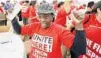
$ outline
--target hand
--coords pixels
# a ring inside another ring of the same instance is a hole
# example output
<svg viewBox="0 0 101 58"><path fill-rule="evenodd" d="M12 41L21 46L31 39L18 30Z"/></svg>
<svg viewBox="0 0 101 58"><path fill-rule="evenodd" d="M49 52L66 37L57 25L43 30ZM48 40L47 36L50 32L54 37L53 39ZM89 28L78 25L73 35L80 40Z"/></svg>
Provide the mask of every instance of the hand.
<svg viewBox="0 0 101 58"><path fill-rule="evenodd" d="M79 10L73 10L70 15L70 18L77 23L81 23L85 15L85 10L83 9Z"/></svg>
<svg viewBox="0 0 101 58"><path fill-rule="evenodd" d="M75 23L75 29L78 30L84 30L82 23L83 17L84 19L85 11L83 10L79 10L77 11L73 11L70 16L70 17Z"/></svg>
<svg viewBox="0 0 101 58"><path fill-rule="evenodd" d="M83 9L79 9L81 10L73 11L74 16L79 20L82 20L84 17L86 11Z"/></svg>
<svg viewBox="0 0 101 58"><path fill-rule="evenodd" d="M66 29L71 30L73 28L71 27L75 27L74 26L72 22L74 22L68 17L67 16L66 23Z"/></svg>

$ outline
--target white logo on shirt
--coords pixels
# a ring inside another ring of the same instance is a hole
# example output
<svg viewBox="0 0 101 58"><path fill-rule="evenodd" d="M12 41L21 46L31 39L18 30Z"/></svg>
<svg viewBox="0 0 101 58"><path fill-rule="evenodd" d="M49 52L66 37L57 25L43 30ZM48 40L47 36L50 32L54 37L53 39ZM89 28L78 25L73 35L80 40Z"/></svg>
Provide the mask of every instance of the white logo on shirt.
<svg viewBox="0 0 101 58"><path fill-rule="evenodd" d="M33 53L33 54L36 58L36 55L37 57L37 58L41 58L39 57L40 56L44 56L46 58L48 52L52 52L53 41L53 37L46 36L42 36L38 34L34 34L34 36L32 38L32 47L36 48L35 49ZM38 57L37 55L39 55Z"/></svg>

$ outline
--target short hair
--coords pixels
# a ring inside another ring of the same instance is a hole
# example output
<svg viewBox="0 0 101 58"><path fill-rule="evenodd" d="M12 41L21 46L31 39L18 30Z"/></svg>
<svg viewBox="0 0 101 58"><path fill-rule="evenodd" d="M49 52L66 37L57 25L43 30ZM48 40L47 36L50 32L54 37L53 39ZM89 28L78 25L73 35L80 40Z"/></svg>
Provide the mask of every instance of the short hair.
<svg viewBox="0 0 101 58"><path fill-rule="evenodd" d="M95 4L94 5L93 10L92 8L92 13L97 13L97 9L98 7L101 11L101 1L100 1Z"/></svg>
<svg viewBox="0 0 101 58"><path fill-rule="evenodd" d="M94 1L90 1L90 3L89 1L87 7L93 8L91 7L94 5Z"/></svg>
<svg viewBox="0 0 101 58"><path fill-rule="evenodd" d="M37 1L31 1L30 5L35 6L36 2Z"/></svg>
<svg viewBox="0 0 101 58"><path fill-rule="evenodd" d="M61 7L62 4L63 6L64 2L62 2L58 3L58 7L57 5L58 8Z"/></svg>

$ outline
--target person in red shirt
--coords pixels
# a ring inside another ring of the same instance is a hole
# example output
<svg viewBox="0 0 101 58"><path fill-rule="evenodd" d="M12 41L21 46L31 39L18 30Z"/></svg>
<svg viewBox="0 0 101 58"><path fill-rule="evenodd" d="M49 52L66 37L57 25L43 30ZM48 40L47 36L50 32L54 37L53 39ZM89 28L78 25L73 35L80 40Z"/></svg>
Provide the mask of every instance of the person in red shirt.
<svg viewBox="0 0 101 58"><path fill-rule="evenodd" d="M6 21L7 23L6 14L6 13L4 9L4 5L6 5L2 2L0 2L0 25L5 25L3 24L7 25Z"/></svg>
<svg viewBox="0 0 101 58"><path fill-rule="evenodd" d="M6 14L4 9L4 5L6 5L2 2L0 2L0 13L2 13Z"/></svg>
<svg viewBox="0 0 101 58"><path fill-rule="evenodd" d="M92 16L94 20L95 18L94 19L95 15L93 13L92 15L92 10L94 5L94 1L90 1L89 3L88 1L87 10L85 13L85 16L83 21L84 27L85 28L89 26L90 19ZM92 20L92 19L91 18L91 20Z"/></svg>
<svg viewBox="0 0 101 58"><path fill-rule="evenodd" d="M90 17L89 20L87 24L84 24L84 26L87 25L87 27L91 25L101 27L101 23L99 23L99 21L97 19L96 14L92 13L91 15L90 13Z"/></svg>
<svg viewBox="0 0 101 58"><path fill-rule="evenodd" d="M31 1L31 6L29 8L29 21L28 19L29 23L39 22L38 18L37 20L36 11L36 7L35 6L37 1Z"/></svg>
<svg viewBox="0 0 101 58"><path fill-rule="evenodd" d="M57 11L58 7L57 8L58 5L57 0L54 0L53 3L55 11Z"/></svg>
<svg viewBox="0 0 101 58"><path fill-rule="evenodd" d="M57 12L58 10L57 14L56 19L54 22L60 25L65 27L66 22L66 18L67 14L64 7L64 2L60 2L58 5L58 9Z"/></svg>
<svg viewBox="0 0 101 58"><path fill-rule="evenodd" d="M78 57L80 58L100 58L101 56L100 50L101 48L101 38L100 40L101 36L101 27L93 26L89 26L91 27L88 27L84 30L86 30L87 44L87 51L85 55L82 55ZM100 26L101 26L101 25L100 24Z"/></svg>
<svg viewBox="0 0 101 58"><path fill-rule="evenodd" d="M86 14L90 14L92 10L95 3L93 2L95 1L90 1L89 3L88 1L87 8Z"/></svg>
<svg viewBox="0 0 101 58"><path fill-rule="evenodd" d="M82 23L83 23L84 28L86 28L92 25L95 26L96 26L100 27L101 25L98 21L95 13L93 12L90 13L92 14L86 14L84 19Z"/></svg>
<svg viewBox="0 0 101 58"><path fill-rule="evenodd" d="M4 13L4 11L2 7L2 5L0 5L0 13ZM0 4L1 4L1 3L0 2Z"/></svg>
<svg viewBox="0 0 101 58"><path fill-rule="evenodd" d="M60 50L61 44L64 44L65 45L67 49L71 49L72 45L73 45L74 35L69 32L68 30L61 26L53 22L54 18L53 20L54 14L54 10L52 5L48 3L44 3L40 4L40 5L37 10L38 18L39 18L39 22L34 23L23 26L20 26L17 21L15 17L12 21L12 24L15 31L19 34L26 35L26 34L31 36L32 37L31 40L31 46L32 44L31 49L29 56L29 58L62 58L61 49ZM85 37L84 34L84 30L85 29L81 28L81 26L78 26L76 30L76 35L78 34L83 34L78 36L78 37L76 36L77 38L80 37L80 36ZM82 47L80 46L79 46L77 47Z"/></svg>
<svg viewBox="0 0 101 58"><path fill-rule="evenodd" d="M92 10L92 14L90 15L89 22L87 23L89 23L87 27L85 29L86 34L85 32L86 35L87 43L87 51L85 55L78 57L81 58L101 58L101 51L100 53L101 49L101 38L100 40L101 36L101 1L100 1L96 3L95 4Z"/></svg>
<svg viewBox="0 0 101 58"><path fill-rule="evenodd" d="M23 7L21 11L22 20L24 25L28 24L29 12L29 1L23 1L22 3Z"/></svg>
<svg viewBox="0 0 101 58"><path fill-rule="evenodd" d="M80 55L86 54L83 52L86 51L85 47L86 47L86 39L83 39L83 37L76 38L74 39L74 45L70 51L71 54L71 58L78 58ZM75 11L72 11L69 17L70 20L72 20L71 22L69 22L72 28L72 24L75 24L73 25L75 29L74 30L74 32L71 33L75 34L75 31L77 27L81 25L81 29L83 27L83 24L82 23L83 20L82 19L83 19L85 12L84 9L76 10ZM78 45L77 44L79 44L79 46L82 46L82 47L78 47ZM76 26L77 23L80 25ZM82 35L81 33L80 35ZM81 41L83 41L82 43ZM81 49L83 50L81 51ZM70 30L70 31L72 31ZM76 49L76 48L78 48ZM67 27L68 27L68 26ZM83 39L83 40L82 39ZM68 54L67 54L68 55Z"/></svg>
<svg viewBox="0 0 101 58"><path fill-rule="evenodd" d="M65 8L65 4L64 3L66 2L61 2L56 6L58 7L57 12L56 20L54 22L64 27L66 27L67 14L68 15L69 15L69 14L73 8L72 6L71 9L67 12L69 13L67 13ZM69 55L67 56L69 58L70 56L69 50L65 49L67 48L63 45L61 47L63 58L65 58L66 57L66 53ZM67 50L69 52L66 52L66 50ZM72 5L71 1L70 2Z"/></svg>

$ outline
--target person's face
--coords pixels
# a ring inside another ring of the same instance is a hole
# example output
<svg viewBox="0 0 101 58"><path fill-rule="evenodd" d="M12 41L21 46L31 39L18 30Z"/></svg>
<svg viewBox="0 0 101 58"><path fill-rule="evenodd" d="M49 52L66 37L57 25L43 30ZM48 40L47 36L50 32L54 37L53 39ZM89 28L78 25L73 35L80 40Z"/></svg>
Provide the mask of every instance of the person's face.
<svg viewBox="0 0 101 58"><path fill-rule="evenodd" d="M53 18L51 14L38 14L39 22L40 20L41 26L42 28L46 28L50 27L50 26L52 22Z"/></svg>
<svg viewBox="0 0 101 58"><path fill-rule="evenodd" d="M98 8L97 11L97 16L100 21L101 21L101 9Z"/></svg>

